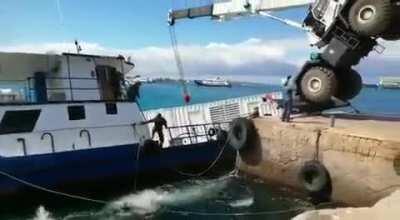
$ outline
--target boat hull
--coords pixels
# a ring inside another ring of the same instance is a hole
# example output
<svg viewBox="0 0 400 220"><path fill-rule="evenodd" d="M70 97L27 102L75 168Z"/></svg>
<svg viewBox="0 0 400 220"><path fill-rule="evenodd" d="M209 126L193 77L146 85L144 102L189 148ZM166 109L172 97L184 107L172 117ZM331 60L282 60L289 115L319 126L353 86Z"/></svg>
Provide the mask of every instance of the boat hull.
<svg viewBox="0 0 400 220"><path fill-rule="evenodd" d="M145 188L145 187L175 180L187 178L183 173L197 172L209 166L217 157L223 148L215 142L165 148L158 152L139 152L139 145L128 145L64 152L42 155L35 155L23 157L7 158L0 158L0 171L9 174L27 182L52 190L87 194L91 194L92 189L107 188L112 185L116 190L115 186L125 186ZM0 179L0 199L23 195L40 191L1 174ZM219 175L228 172L234 168L235 158L235 152L229 148L225 148L222 156L216 167L209 172L210 175Z"/></svg>

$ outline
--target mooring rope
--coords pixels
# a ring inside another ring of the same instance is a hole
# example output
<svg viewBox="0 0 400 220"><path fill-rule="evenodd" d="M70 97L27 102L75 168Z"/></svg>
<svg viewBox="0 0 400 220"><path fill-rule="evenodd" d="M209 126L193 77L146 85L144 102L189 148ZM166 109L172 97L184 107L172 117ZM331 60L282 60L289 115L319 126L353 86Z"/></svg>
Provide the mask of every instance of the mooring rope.
<svg viewBox="0 0 400 220"><path fill-rule="evenodd" d="M206 216L255 216L272 215L285 214L293 212L304 211L306 211L313 210L308 207L299 207L297 208L286 209L278 210L267 211L249 212L237 212L233 213L225 212L208 212L190 211L167 209L163 211L174 214L185 215Z"/></svg>
<svg viewBox="0 0 400 220"><path fill-rule="evenodd" d="M168 213L179 215L183 215L188 216L188 215L201 216L252 216L273 215L282 214L301 211L313 210L309 207L305 206L301 207L286 209L269 211L247 212L237 212L233 213L225 212L204 212L183 210L171 209L166 208L162 209L163 212ZM38 190L72 199L90 202L101 205L106 205L110 203L104 200L94 199L87 197L75 195L54 190L48 189L44 187L40 186L24 180L8 173L0 170L0 174L13 180L20 183ZM130 209L135 207L123 206L122 205L121 209Z"/></svg>
<svg viewBox="0 0 400 220"><path fill-rule="evenodd" d="M107 204L107 202L103 200L99 200L86 197L82 196L75 195L62 192L54 190L49 189L32 183L24 180L8 173L3 171L0 171L0 174L9 178L15 181L35 189L39 190L53 194L63 196L69 198L74 199L91 202L104 205L105 204Z"/></svg>
<svg viewBox="0 0 400 220"><path fill-rule="evenodd" d="M189 177L200 177L204 175L210 171L211 169L215 167L215 166L220 160L223 154L223 153L229 142L230 134L231 136L230 132L229 132L227 137L225 141L223 146L221 146L221 150L219 152L217 156L209 166L202 171L194 174L193 173L189 173L181 171L174 169L173 170L181 175ZM217 142L218 144L218 139Z"/></svg>

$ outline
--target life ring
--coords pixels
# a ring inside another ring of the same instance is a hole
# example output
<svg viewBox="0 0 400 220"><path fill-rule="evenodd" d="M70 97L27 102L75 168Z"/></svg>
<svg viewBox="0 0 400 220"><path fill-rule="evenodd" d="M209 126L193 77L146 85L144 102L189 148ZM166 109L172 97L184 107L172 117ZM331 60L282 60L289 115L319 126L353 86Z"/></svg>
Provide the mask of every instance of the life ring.
<svg viewBox="0 0 400 220"><path fill-rule="evenodd" d="M238 118L233 121L228 135L229 140L229 143L234 149L239 151L244 149L248 147L253 143L256 136L256 130L254 125L252 121L244 118Z"/></svg>
<svg viewBox="0 0 400 220"><path fill-rule="evenodd" d="M323 196L325 197L330 196L332 189L330 174L324 165L320 161L312 160L314 161L309 161L304 164L300 171L299 176L299 180L304 189L313 196L317 196L319 197Z"/></svg>
<svg viewBox="0 0 400 220"><path fill-rule="evenodd" d="M183 139L182 140L182 144L185 145L190 145L190 139L189 138L185 138Z"/></svg>
<svg viewBox="0 0 400 220"><path fill-rule="evenodd" d="M215 128L210 128L207 133L208 133L209 136L212 137L216 135L216 133L217 133Z"/></svg>

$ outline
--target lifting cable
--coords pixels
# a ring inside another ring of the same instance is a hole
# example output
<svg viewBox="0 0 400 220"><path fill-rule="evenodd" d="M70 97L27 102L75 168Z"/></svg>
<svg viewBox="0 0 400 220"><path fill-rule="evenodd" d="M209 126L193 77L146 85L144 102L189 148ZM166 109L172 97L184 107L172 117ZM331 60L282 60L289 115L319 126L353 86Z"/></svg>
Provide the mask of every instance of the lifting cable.
<svg viewBox="0 0 400 220"><path fill-rule="evenodd" d="M189 103L191 98L185 80L184 70L182 61L181 56L179 52L178 43L177 41L175 29L173 25L170 25L169 27L169 31L171 43L171 46L174 53L175 62L178 70L179 76L179 80L181 84L183 91L184 98L185 104L188 104Z"/></svg>

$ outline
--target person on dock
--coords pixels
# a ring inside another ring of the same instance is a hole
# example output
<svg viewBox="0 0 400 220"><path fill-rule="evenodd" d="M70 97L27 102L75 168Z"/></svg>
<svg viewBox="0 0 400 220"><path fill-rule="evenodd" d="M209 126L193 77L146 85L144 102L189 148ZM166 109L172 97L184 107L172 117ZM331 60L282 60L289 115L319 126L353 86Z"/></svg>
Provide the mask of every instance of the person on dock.
<svg viewBox="0 0 400 220"><path fill-rule="evenodd" d="M154 126L152 130L152 138L154 139L155 134L157 133L159 139L160 145L161 146L163 146L164 140L163 127L168 128L166 119L159 113L157 116L152 119L145 122L142 122L142 124L154 123Z"/></svg>
<svg viewBox="0 0 400 220"><path fill-rule="evenodd" d="M283 112L281 120L284 122L290 122L293 105L293 92L295 88L294 87L295 84L292 79L292 76L288 76L283 84L284 90L285 90L284 99L284 112Z"/></svg>

